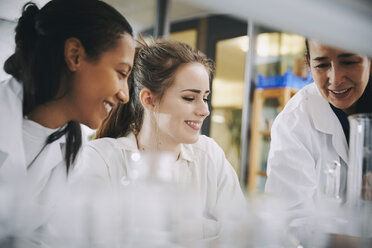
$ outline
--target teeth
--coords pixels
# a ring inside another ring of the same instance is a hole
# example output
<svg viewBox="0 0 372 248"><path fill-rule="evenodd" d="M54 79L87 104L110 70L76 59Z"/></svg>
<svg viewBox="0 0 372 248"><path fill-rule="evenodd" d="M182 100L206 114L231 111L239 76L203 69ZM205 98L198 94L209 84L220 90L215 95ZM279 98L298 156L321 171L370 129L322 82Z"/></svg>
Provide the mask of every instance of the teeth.
<svg viewBox="0 0 372 248"><path fill-rule="evenodd" d="M340 94L344 93L348 91L348 89L344 89L346 90L338 91L331 91L336 94Z"/></svg>
<svg viewBox="0 0 372 248"><path fill-rule="evenodd" d="M197 123L192 121L186 121L187 124L195 127L200 127L201 125L201 123Z"/></svg>
<svg viewBox="0 0 372 248"><path fill-rule="evenodd" d="M109 103L105 102L104 101L104 105L105 107L107 112L108 112L109 114L112 109L112 107Z"/></svg>

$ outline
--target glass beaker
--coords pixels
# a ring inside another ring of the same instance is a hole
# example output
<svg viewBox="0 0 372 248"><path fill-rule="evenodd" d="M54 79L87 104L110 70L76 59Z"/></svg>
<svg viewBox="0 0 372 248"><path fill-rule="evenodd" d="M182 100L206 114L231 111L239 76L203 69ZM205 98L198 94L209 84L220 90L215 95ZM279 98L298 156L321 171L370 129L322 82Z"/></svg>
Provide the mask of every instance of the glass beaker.
<svg viewBox="0 0 372 248"><path fill-rule="evenodd" d="M356 114L348 117L350 125L349 159L347 183L347 202L350 204L359 206L363 200L372 200L372 114Z"/></svg>
<svg viewBox="0 0 372 248"><path fill-rule="evenodd" d="M119 203L122 209L120 216L122 224L122 231L121 244L125 247L183 247L183 243L193 242L203 237L203 226L202 217L203 210L200 205L198 195L190 181L184 181L185 176L179 175L184 171L179 168L182 164L177 163L174 155L164 152L151 152L147 151L141 152L136 151L131 153L129 160L127 171L127 175L121 179L121 183Z"/></svg>

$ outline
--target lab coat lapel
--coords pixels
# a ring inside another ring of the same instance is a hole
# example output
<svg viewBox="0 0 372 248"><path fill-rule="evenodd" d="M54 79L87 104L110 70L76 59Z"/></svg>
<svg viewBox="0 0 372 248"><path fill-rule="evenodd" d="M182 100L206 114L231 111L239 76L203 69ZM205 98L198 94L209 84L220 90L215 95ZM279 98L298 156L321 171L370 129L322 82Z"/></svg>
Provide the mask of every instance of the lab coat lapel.
<svg viewBox="0 0 372 248"><path fill-rule="evenodd" d="M329 104L320 94L318 95L312 95L310 111L313 119L315 128L319 131L325 133L332 135L332 144L335 150L338 154L345 162L347 165L348 161L348 146L346 138L341 124L336 115L332 110Z"/></svg>

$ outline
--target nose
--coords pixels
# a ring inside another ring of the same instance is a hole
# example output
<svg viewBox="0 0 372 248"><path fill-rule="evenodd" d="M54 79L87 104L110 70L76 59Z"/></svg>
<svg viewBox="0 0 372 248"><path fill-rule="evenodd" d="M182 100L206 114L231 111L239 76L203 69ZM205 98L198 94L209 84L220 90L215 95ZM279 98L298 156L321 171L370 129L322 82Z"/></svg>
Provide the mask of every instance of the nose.
<svg viewBox="0 0 372 248"><path fill-rule="evenodd" d="M197 111L197 115L202 117L205 118L210 114L209 107L208 108L208 103L204 102L204 100L202 100L200 104L198 106Z"/></svg>
<svg viewBox="0 0 372 248"><path fill-rule="evenodd" d="M128 102L129 100L129 92L127 79L125 82L121 84L121 86L116 94L116 96L117 100L121 103L125 103L124 104Z"/></svg>
<svg viewBox="0 0 372 248"><path fill-rule="evenodd" d="M336 65L332 65L329 70L328 73L328 75L329 83L333 85L337 86L341 84L343 80L343 73L341 68L340 68Z"/></svg>

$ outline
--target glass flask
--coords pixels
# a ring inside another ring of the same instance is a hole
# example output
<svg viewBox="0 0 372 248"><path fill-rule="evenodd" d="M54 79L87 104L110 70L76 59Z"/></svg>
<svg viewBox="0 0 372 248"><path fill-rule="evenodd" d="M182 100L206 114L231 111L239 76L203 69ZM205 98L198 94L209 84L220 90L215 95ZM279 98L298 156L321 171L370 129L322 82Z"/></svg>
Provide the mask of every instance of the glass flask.
<svg viewBox="0 0 372 248"><path fill-rule="evenodd" d="M372 114L358 114L349 116L350 130L349 159L347 183L347 204L359 206L363 201L372 201Z"/></svg>

